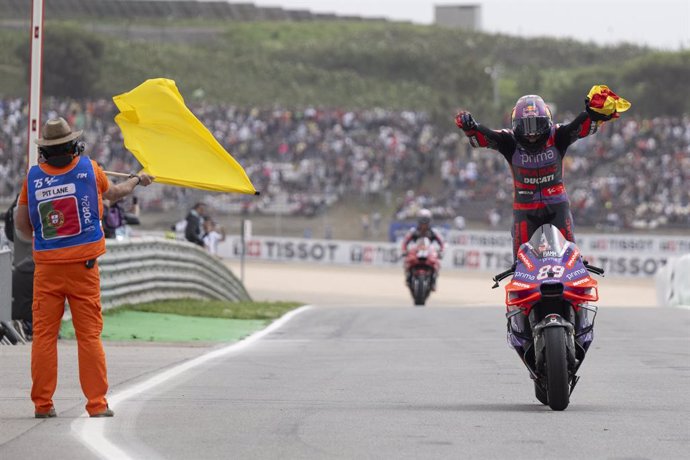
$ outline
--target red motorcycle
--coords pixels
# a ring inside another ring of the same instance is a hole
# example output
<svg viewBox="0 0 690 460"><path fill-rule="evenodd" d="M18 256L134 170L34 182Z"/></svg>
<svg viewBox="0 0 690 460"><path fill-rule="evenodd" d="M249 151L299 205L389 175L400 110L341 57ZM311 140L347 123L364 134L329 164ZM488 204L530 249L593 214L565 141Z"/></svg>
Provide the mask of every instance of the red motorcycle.
<svg viewBox="0 0 690 460"><path fill-rule="evenodd" d="M431 243L430 239L425 237L420 239L415 242L408 245L404 258L404 266L407 277L407 284L416 306L424 306L430 294L435 288L436 280L440 267L440 258L439 253L435 246Z"/></svg>

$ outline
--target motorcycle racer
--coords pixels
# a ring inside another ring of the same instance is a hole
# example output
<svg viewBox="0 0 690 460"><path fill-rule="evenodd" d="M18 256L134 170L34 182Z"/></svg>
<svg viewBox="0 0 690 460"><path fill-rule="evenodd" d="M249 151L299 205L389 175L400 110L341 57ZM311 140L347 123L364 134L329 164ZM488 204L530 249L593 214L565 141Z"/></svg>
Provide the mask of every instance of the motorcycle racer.
<svg viewBox="0 0 690 460"><path fill-rule="evenodd" d="M402 240L402 253L403 257L407 256L407 248L410 243L416 243L418 239L428 238L431 244L435 243L439 246L438 258L442 259L445 246L444 240L438 232L432 228L431 224L432 218L432 214L430 210L426 209L421 209L418 214L417 226L410 229ZM409 267L405 267L406 282L409 287L411 280L411 271ZM432 278L432 291L434 291L436 281L437 273L435 272Z"/></svg>
<svg viewBox="0 0 690 460"><path fill-rule="evenodd" d="M563 178L563 159L569 146L579 139L594 134L602 123L618 117L615 107L611 113L605 114L592 102L601 100L593 91L597 88L609 88L603 86L594 88L586 100L585 110L578 115L570 123L554 125L550 109L539 95L525 95L518 99L511 113L511 129L493 130L479 124L469 111L460 111L455 118L455 123L468 137L472 146L497 150L509 163L513 177L514 188L513 211L513 257L516 258L520 245L528 240L537 228L546 223L554 224L569 241L575 242L573 220ZM619 99L612 91L605 95L612 95Z"/></svg>

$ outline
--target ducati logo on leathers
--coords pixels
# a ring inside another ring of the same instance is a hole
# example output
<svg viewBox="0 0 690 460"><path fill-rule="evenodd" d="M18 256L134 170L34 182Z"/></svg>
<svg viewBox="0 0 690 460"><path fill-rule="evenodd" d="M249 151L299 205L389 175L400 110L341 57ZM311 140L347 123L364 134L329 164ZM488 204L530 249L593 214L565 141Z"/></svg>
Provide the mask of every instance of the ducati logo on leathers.
<svg viewBox="0 0 690 460"><path fill-rule="evenodd" d="M525 177L522 181L526 184L545 184L550 182L554 180L555 176L554 174L550 174L545 176L539 177Z"/></svg>

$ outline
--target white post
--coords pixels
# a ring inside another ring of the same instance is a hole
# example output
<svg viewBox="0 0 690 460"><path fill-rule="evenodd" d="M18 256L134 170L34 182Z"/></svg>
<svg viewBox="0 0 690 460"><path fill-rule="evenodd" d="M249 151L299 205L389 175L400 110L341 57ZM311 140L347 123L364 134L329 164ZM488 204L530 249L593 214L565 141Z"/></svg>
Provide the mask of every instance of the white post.
<svg viewBox="0 0 690 460"><path fill-rule="evenodd" d="M31 38L30 65L29 119L28 130L28 150L27 155L29 168L37 163L38 150L34 141L39 137L41 126L41 99L42 93L41 89L42 71L43 24L44 0L33 0L32 7L32 16L30 34Z"/></svg>

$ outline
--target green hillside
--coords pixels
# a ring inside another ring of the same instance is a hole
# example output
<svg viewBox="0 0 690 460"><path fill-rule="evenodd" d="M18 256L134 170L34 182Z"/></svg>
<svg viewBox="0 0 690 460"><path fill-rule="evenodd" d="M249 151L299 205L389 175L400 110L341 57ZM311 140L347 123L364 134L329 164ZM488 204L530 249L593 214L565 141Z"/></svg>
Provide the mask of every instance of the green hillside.
<svg viewBox="0 0 690 460"><path fill-rule="evenodd" d="M656 99L645 105L644 99L661 78L668 93L683 94L681 83L690 77L690 52L662 53L634 46L600 47L590 43L541 38L527 39L499 35L465 32L429 26L381 22L314 22L193 23L136 25L173 36L177 27L207 29L207 38L201 41L139 40L127 25L101 33L98 25L80 28L76 24L48 22L45 35L44 88L46 95L61 91L70 96L110 96L132 88L148 78L164 76L176 80L183 94L242 105L270 106L276 104L297 107L311 105L354 108L378 106L390 108L425 109L440 115L459 107L468 107L484 119L497 117L522 94L538 92L561 109L579 110L584 96L593 83L606 83L637 103L660 110ZM0 96L26 95L25 63L29 54L26 34L3 30L0 37ZM499 77L500 107L493 106L493 83L486 69L499 65L501 70ZM688 111L690 101L681 102L680 112ZM93 77L81 83L80 71ZM60 80L60 76L70 72L75 74ZM667 101L676 110L677 101Z"/></svg>

